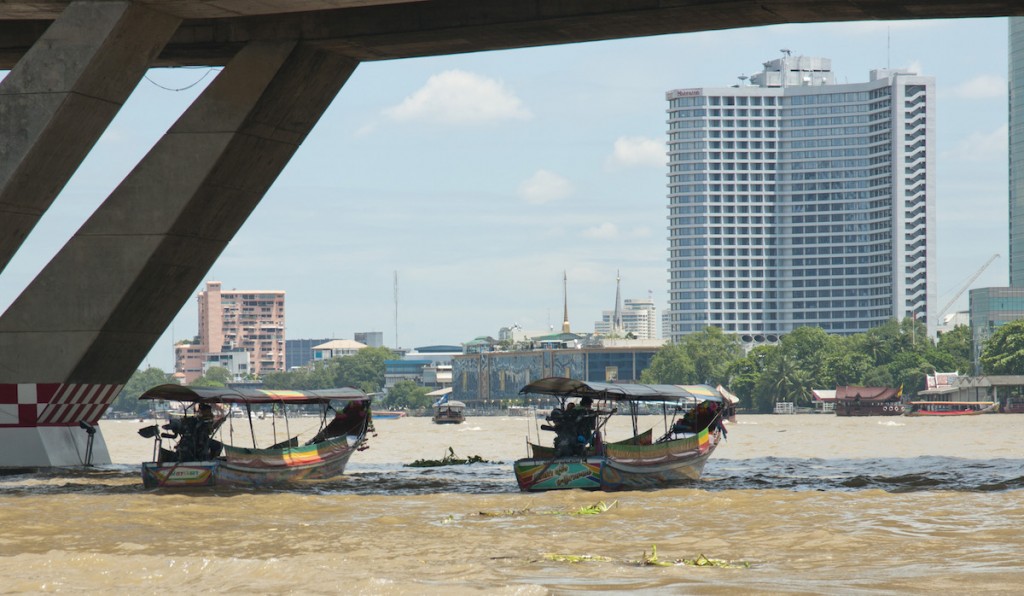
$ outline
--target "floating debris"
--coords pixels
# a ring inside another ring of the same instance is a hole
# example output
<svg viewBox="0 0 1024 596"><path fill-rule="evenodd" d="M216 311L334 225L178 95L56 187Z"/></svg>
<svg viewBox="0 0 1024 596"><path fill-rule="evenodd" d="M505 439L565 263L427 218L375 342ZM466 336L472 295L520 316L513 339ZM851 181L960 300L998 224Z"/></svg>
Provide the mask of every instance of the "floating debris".
<svg viewBox="0 0 1024 596"><path fill-rule="evenodd" d="M608 562L613 560L607 557L596 555L576 555L552 553L545 553L542 557L546 560L558 562L578 563L589 562Z"/></svg>
<svg viewBox="0 0 1024 596"><path fill-rule="evenodd" d="M510 517L530 514L545 515L595 515L606 512L618 504L615 500L611 504L601 501L592 505L582 507L573 511L533 511L529 508L519 509L508 509L497 512L480 511L478 515L486 517Z"/></svg>
<svg viewBox="0 0 1024 596"><path fill-rule="evenodd" d="M570 513L570 515L594 515L606 512L618 504L616 500L609 504L602 501L589 506L583 507L575 511Z"/></svg>
<svg viewBox="0 0 1024 596"><path fill-rule="evenodd" d="M683 559L677 560L677 564L684 565L702 567L737 568L750 568L750 563L745 561L732 562L720 559L711 559L700 553L697 558L691 560Z"/></svg>
<svg viewBox="0 0 1024 596"><path fill-rule="evenodd" d="M637 563L641 566L672 566L673 562L663 561L658 559L656 545L652 545L652 552L650 556L647 555L646 550L642 553L641 559Z"/></svg>
<svg viewBox="0 0 1024 596"><path fill-rule="evenodd" d="M509 517L525 515L531 513L530 508L525 508L517 510L513 509L508 509L498 512L479 511L479 515L485 517Z"/></svg>
<svg viewBox="0 0 1024 596"><path fill-rule="evenodd" d="M409 464L405 464L405 467L435 467L457 465L467 465L477 463L492 463L477 455L473 455L464 459L456 457L453 448L449 446L447 455L443 458L439 460L417 460Z"/></svg>
<svg viewBox="0 0 1024 596"><path fill-rule="evenodd" d="M685 566L726 568L750 568L750 563L745 561L738 561L734 562L720 559L713 559L706 557L703 553L692 559L678 559L674 561L663 561L658 558L656 545L652 545L652 553L648 556L644 550L640 561L633 562L641 566L659 566L664 567L680 565Z"/></svg>

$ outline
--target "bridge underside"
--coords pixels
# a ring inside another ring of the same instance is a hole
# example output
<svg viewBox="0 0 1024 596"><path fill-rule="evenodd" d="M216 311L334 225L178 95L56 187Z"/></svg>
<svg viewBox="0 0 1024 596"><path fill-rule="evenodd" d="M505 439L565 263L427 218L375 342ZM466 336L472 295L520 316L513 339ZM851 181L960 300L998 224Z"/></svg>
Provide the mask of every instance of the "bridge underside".
<svg viewBox="0 0 1024 596"><path fill-rule="evenodd" d="M0 274L92 148L150 66L221 65L225 68L0 318L0 467L82 465L89 435L83 427L97 421L233 237L360 62L787 23L1024 15L1020 1L934 0L784 0L566 0L555 2L528 0L273 0L23 1L0 1L0 69L12 70L0 84ZM94 464L110 461L100 431L92 448Z"/></svg>

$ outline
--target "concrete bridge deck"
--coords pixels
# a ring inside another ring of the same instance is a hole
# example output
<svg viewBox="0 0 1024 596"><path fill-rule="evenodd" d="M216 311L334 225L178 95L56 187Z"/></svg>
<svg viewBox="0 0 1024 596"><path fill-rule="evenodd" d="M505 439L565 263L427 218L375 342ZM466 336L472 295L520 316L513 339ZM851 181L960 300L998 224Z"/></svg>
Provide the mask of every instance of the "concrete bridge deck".
<svg viewBox="0 0 1024 596"><path fill-rule="evenodd" d="M293 0L138 0L135 4L180 19L180 25L152 62L152 66L223 65L246 43L257 40L299 40L318 44L359 61L382 60L612 39L790 23L1011 16L1024 14L1022 3L1011 0L627 0ZM0 69L11 68L72 2L56 0L9 0L0 2Z"/></svg>

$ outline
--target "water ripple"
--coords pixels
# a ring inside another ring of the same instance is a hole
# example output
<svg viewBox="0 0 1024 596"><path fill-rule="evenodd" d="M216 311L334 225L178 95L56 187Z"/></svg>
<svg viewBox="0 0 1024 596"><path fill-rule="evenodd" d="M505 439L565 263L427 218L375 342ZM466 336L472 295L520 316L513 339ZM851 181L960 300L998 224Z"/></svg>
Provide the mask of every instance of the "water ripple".
<svg viewBox="0 0 1024 596"><path fill-rule="evenodd" d="M909 458L844 459L766 457L746 459L722 459L709 461L702 479L682 486L710 491L780 489L794 491L840 491L881 490L893 493L932 491L992 492L1024 489L1024 459L977 460L945 457L924 456ZM500 494L518 492L509 461L479 464L428 468L411 468L396 464L351 466L346 476L315 484L279 488L272 491L318 494L362 494L414 495L442 493ZM129 465L113 465L93 468L58 468L0 476L0 494L130 493L143 491L137 467ZM227 494L252 490L219 488L209 492Z"/></svg>

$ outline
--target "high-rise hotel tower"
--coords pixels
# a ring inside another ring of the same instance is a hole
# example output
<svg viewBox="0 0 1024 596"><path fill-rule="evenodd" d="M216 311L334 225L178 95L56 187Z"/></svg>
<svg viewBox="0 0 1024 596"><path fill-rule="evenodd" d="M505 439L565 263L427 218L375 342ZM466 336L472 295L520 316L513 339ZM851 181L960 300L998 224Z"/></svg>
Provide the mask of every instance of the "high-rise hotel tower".
<svg viewBox="0 0 1024 596"><path fill-rule="evenodd" d="M818 326L831 333L850 334L864 331L895 318L914 317L927 323L930 336L935 333L934 79L903 70L873 70L867 83L836 84L829 59L787 56L769 62L745 84L732 87L679 89L668 92L669 200L669 320L672 340L710 325L740 336L747 343L769 342L800 326Z"/></svg>

